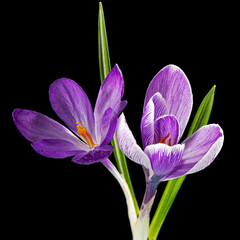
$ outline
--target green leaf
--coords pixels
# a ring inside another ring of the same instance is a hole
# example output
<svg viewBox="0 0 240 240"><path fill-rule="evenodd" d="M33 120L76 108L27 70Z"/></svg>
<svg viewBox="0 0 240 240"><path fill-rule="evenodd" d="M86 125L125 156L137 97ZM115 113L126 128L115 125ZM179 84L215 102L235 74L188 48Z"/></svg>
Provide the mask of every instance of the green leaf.
<svg viewBox="0 0 240 240"><path fill-rule="evenodd" d="M149 240L156 240L163 223L173 203L182 184L186 176L183 176L176 179L170 180L167 184L163 194L156 211L150 226L149 231ZM187 136L189 136L194 132L203 126L207 124L210 117L211 112L213 104L215 92L215 87L217 86L213 86L212 88L205 97L201 103L195 116Z"/></svg>
<svg viewBox="0 0 240 240"><path fill-rule="evenodd" d="M189 136L194 132L203 126L207 124L210 117L211 112L213 104L215 92L216 85L215 84L205 97L201 103L197 112L195 116L189 131L187 136Z"/></svg>
<svg viewBox="0 0 240 240"><path fill-rule="evenodd" d="M108 74L111 70L111 66L110 59L108 44L106 28L105 20L102 3L100 1L99 6L98 26L98 45L99 55L99 59L100 79L102 84Z"/></svg>
<svg viewBox="0 0 240 240"><path fill-rule="evenodd" d="M100 1L99 5L99 9L98 30L98 36L99 58L99 64L100 74L101 84L107 76L111 69L110 57L109 52L106 27L102 3ZM139 214L139 208L134 192L129 173L127 165L125 156L121 151L117 143L117 138L115 132L112 142L111 142L114 147L114 155L119 172L123 175L128 185L131 194L133 199L135 209L137 214Z"/></svg>

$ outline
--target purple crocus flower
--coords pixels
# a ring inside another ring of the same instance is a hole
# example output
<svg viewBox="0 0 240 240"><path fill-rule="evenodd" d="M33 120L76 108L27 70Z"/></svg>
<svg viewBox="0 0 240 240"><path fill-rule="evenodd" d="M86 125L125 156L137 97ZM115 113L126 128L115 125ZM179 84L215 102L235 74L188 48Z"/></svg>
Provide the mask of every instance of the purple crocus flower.
<svg viewBox="0 0 240 240"><path fill-rule="evenodd" d="M90 164L102 161L108 157L113 152L113 147L107 144L112 140L117 121L117 117L127 104L127 101L121 101L124 91L124 82L122 74L117 64L111 71L101 86L98 95L95 107L93 112L91 104L86 94L78 84L70 79L64 78L57 80L50 86L49 93L50 101L53 109L56 113L68 127L68 128L41 113L29 110L21 109L15 109L13 113L13 119L16 126L23 136L27 139L32 142L32 146L36 152L44 156L52 158L64 158L73 156L72 161L81 164Z"/></svg>
<svg viewBox="0 0 240 240"><path fill-rule="evenodd" d="M183 142L179 143L189 119L193 104L191 87L187 78L181 69L173 65L168 65L159 72L154 78L149 86L146 94L141 122L141 131L143 150L140 148L127 124L124 114L121 115L117 124L117 139L120 148L127 157L133 161L142 165L146 176L146 189L139 216L134 228L133 235L133 240L145 240L148 238L149 221L149 215L154 199L157 187L160 182L176 178L180 176L197 172L208 166L215 158L219 152L223 144L223 132L220 126L216 124L212 124L204 126L194 133Z"/></svg>
<svg viewBox="0 0 240 240"><path fill-rule="evenodd" d="M143 147L143 151L136 142L136 141L126 122L124 114L120 116L117 126L117 139L120 148L128 158L137 163L141 164L144 168L149 180L160 181L164 181L176 178L180 176L197 172L208 166L215 158L219 152L223 144L223 132L220 126L216 124L212 124L204 126L194 133L183 142L179 143L188 121L192 108L193 101L191 87L187 78L181 69L173 65L168 65L159 72L154 78L149 86L146 94L141 122L141 132Z"/></svg>

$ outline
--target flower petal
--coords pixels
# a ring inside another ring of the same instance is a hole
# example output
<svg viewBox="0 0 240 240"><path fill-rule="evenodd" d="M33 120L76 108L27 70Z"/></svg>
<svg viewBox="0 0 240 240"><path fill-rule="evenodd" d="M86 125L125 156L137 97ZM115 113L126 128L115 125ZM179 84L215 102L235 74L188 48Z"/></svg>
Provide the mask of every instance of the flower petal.
<svg viewBox="0 0 240 240"><path fill-rule="evenodd" d="M202 127L185 140L183 143L185 146L185 148L182 159L173 171L167 176L165 180L172 179L183 175L197 172L207 167L215 159L217 155L220 151L222 147L224 138L223 131L219 125L215 124L211 124Z"/></svg>
<svg viewBox="0 0 240 240"><path fill-rule="evenodd" d="M147 145L153 144L154 136L154 121L159 117L167 113L167 108L166 103L161 94L159 93L155 93L150 99L144 109L141 121L141 133L143 146L144 150Z"/></svg>
<svg viewBox="0 0 240 240"><path fill-rule="evenodd" d="M62 79L57 80L50 86L49 93L50 100L52 107L56 113L66 124L71 130L77 134L77 126L76 122L80 122L91 135L94 141L96 141L95 136L95 122L92 107L87 95L79 85L75 82L69 79L65 78L60 78Z"/></svg>
<svg viewBox="0 0 240 240"><path fill-rule="evenodd" d="M64 158L75 155L86 151L81 150L74 144L68 141L60 139L44 139L37 142L32 143L32 146L37 153L46 157L55 158Z"/></svg>
<svg viewBox="0 0 240 240"><path fill-rule="evenodd" d="M210 124L212 125L208 125L201 128L194 134L184 141L185 146L186 146L182 160L186 163L193 162L197 162L192 169L190 169L187 173L187 174L194 173L200 171L205 168L212 163L212 162L216 157L220 151L222 147L224 139L223 131L219 125L215 124Z"/></svg>
<svg viewBox="0 0 240 240"><path fill-rule="evenodd" d="M114 111L110 108L108 108L105 112L101 120L100 127L101 140L99 141L101 144L102 145L106 145L112 140L115 130L117 122L117 117Z"/></svg>
<svg viewBox="0 0 240 240"><path fill-rule="evenodd" d="M171 138L171 145L173 145L177 144L180 136L180 131L179 124L177 118L173 115L166 115L161 117L154 122L154 139L153 143L159 143L161 138L165 138L169 133L169 137L165 140L166 142L164 143L168 143L170 140Z"/></svg>
<svg viewBox="0 0 240 240"><path fill-rule="evenodd" d="M169 146L165 144L161 143L156 144L150 145L146 147L145 152L150 159L151 161L153 171L155 175L159 176L163 176L168 173L178 164L182 157L184 149L184 145L180 144L175 145L173 146Z"/></svg>
<svg viewBox="0 0 240 240"><path fill-rule="evenodd" d="M76 145L80 149L85 150L86 147L72 132L62 125L54 120L41 113L34 111L22 109L15 109L13 113L13 119L16 126L23 136L27 139L32 142L36 142L45 139L60 139L68 141Z"/></svg>
<svg viewBox="0 0 240 240"><path fill-rule="evenodd" d="M147 169L149 170L149 174L151 177L152 173L151 164L149 158L137 144L135 139L132 133L127 124L124 114L122 113L118 120L117 126L116 128L117 138L118 144L123 153L130 159L135 162L142 165L143 166Z"/></svg>
<svg viewBox="0 0 240 240"><path fill-rule="evenodd" d="M114 111L116 114L116 116L119 116L122 111L123 111L127 104L128 103L127 100L123 100L125 101L119 101L118 105L117 103L114 109Z"/></svg>
<svg viewBox="0 0 240 240"><path fill-rule="evenodd" d="M193 100L192 99L192 93L190 84L186 76L182 70L178 67L174 65L168 65L159 72L153 79L149 86L146 94L144 106L146 106L150 98L157 92L161 93L161 94L166 101L167 106L168 110L167 114L171 114L175 115L179 122L181 131L180 134L182 136L191 113Z"/></svg>
<svg viewBox="0 0 240 240"><path fill-rule="evenodd" d="M124 82L123 77L121 71L118 66L119 65L115 65L115 67L111 70L101 86L99 92L94 111L94 115L96 120L96 122L100 122L101 119L104 113L108 108L112 108L115 112L117 117L126 105L127 103L126 101L122 102L121 101L124 91Z"/></svg>
<svg viewBox="0 0 240 240"><path fill-rule="evenodd" d="M107 145L103 146L96 147L92 150L88 152L82 152L74 157L72 160L72 161L76 163L81 164L87 165L102 161L110 156L113 151L113 146Z"/></svg>

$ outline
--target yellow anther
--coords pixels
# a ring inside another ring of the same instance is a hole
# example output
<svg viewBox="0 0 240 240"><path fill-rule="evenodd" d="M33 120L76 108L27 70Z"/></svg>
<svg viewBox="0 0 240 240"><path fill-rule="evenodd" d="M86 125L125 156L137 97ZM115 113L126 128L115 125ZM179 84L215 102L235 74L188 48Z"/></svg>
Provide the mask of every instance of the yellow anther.
<svg viewBox="0 0 240 240"><path fill-rule="evenodd" d="M76 122L77 126L77 131L78 129L77 133L82 136L85 141L86 141L89 146L90 149L93 149L94 146L96 146L98 145L94 143L92 138L90 134L86 129L80 122Z"/></svg>

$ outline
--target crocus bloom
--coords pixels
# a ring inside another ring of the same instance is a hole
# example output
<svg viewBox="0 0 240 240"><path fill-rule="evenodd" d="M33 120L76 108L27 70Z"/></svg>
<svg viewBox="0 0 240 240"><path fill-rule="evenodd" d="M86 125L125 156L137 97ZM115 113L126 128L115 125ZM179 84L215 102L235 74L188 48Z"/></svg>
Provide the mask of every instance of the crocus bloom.
<svg viewBox="0 0 240 240"><path fill-rule="evenodd" d="M140 148L126 122L124 114L121 115L117 124L117 139L120 148L127 157L137 163L142 164L146 177L146 189L139 216L133 230L133 240L145 240L148 238L149 224L149 215L154 199L157 187L160 182L168 180L199 171L208 166L215 158L219 152L223 144L223 132L219 125L213 124L208 125L201 128L181 143L179 143L188 121L192 108L192 94L191 87L187 78L181 69L173 65L169 65L162 69L154 78L149 86L146 94L141 122L141 131L143 150Z"/></svg>
<svg viewBox="0 0 240 240"><path fill-rule="evenodd" d="M125 120L124 113L120 116L117 126L117 139L120 148L127 157L137 163L142 165L150 181L164 181L200 171L209 165L215 158L219 152L223 144L223 132L220 126L216 124L212 124L204 126L194 133L183 142L179 143L188 121L192 108L192 94L191 87L187 78L181 69L173 65L168 65L159 72L154 78L149 86L146 94L141 122L141 131L143 150L139 147Z"/></svg>
<svg viewBox="0 0 240 240"><path fill-rule="evenodd" d="M117 64L111 71L101 86L98 95L95 107L93 112L91 104L86 94L78 84L70 79L64 78L57 80L50 86L49 93L50 101L53 109L56 113L68 127L68 128L41 113L29 110L21 109L15 109L13 113L13 119L16 126L23 136L27 139L32 142L32 146L36 152L44 156L52 158L64 158L73 156L72 161L81 164L89 164L102 161L108 157L113 152L113 147L107 144L112 140L117 121L117 117L126 105L127 101L121 101L124 91L124 82L122 74Z"/></svg>

